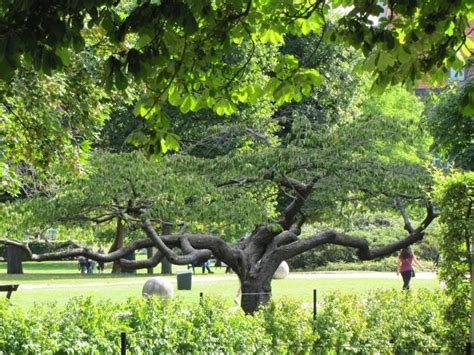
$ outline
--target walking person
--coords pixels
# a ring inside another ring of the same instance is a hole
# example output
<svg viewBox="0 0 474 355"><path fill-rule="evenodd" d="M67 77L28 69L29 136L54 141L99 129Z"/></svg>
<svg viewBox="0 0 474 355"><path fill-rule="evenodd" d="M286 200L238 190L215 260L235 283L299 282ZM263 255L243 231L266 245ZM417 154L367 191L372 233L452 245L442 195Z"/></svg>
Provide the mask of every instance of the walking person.
<svg viewBox="0 0 474 355"><path fill-rule="evenodd" d="M207 270L209 274L215 273L210 269L211 262L210 264L210 260L208 260L206 261L201 263L202 269L202 273L204 274L206 270Z"/></svg>
<svg viewBox="0 0 474 355"><path fill-rule="evenodd" d="M105 262L103 261L98 261L98 271L101 275L104 271L105 265ZM100 254L104 254L104 250L101 248L99 248L98 253Z"/></svg>
<svg viewBox="0 0 474 355"><path fill-rule="evenodd" d="M81 273L82 274L86 273L87 269L87 259L85 257L81 256L78 259L78 268Z"/></svg>
<svg viewBox="0 0 474 355"><path fill-rule="evenodd" d="M95 262L92 260L86 259L87 270L87 274L92 274L94 271Z"/></svg>
<svg viewBox="0 0 474 355"><path fill-rule="evenodd" d="M412 277L414 277L414 271L413 266L414 262L418 267L422 267L417 260L415 255L412 250L410 246L409 246L401 250L398 260L397 271L397 276L401 273L403 280L403 290L410 290L410 282Z"/></svg>

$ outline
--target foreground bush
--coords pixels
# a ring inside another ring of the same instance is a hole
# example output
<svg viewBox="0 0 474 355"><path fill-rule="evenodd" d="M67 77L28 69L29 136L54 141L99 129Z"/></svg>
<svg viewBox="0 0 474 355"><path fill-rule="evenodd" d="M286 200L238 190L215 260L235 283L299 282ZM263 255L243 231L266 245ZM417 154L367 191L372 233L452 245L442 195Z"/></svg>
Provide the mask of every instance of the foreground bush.
<svg viewBox="0 0 474 355"><path fill-rule="evenodd" d="M0 302L0 352L20 354L87 353L106 354L120 352L120 332L127 332L128 349L132 354L188 353L337 353L430 353L444 351L447 327L443 320L443 312L446 302L444 295L431 292L374 292L363 297L334 294L326 297L315 321L312 320L312 312L291 301L271 304L253 316L247 316L238 309L231 308L219 299L205 299L201 304L185 305L179 300L165 302L154 299L132 299L122 305L109 302L94 302L89 298L72 299L64 309L58 309L55 305L38 306L27 313L5 301Z"/></svg>

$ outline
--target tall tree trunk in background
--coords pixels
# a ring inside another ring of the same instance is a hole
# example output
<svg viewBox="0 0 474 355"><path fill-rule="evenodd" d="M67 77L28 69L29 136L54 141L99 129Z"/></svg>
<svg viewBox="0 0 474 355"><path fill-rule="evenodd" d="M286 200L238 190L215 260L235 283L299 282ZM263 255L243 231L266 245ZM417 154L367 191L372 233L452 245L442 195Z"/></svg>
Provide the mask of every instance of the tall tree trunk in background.
<svg viewBox="0 0 474 355"><path fill-rule="evenodd" d="M124 266L121 267L121 272L124 273L129 273L136 274L136 269L134 268L127 268ZM134 251L129 254L128 254L123 258L132 261L136 260L135 251Z"/></svg>
<svg viewBox="0 0 474 355"><path fill-rule="evenodd" d="M124 230L125 228L123 222L122 224L123 220L121 217L118 217L117 220L116 230L116 234L114 242L109 251L109 253L117 250L123 247L124 237ZM122 268L119 260L115 260L113 264L112 273L118 273L122 272Z"/></svg>
<svg viewBox="0 0 474 355"><path fill-rule="evenodd" d="M13 245L8 245L7 248L7 273L10 274L23 274L22 262L24 259L24 255L23 250Z"/></svg>
<svg viewBox="0 0 474 355"><path fill-rule="evenodd" d="M172 272L172 265L166 257L164 257L161 262L161 274L171 274ZM172 233L172 224L164 222L162 226L162 235L171 235Z"/></svg>
<svg viewBox="0 0 474 355"><path fill-rule="evenodd" d="M154 252L156 252L155 248L151 247L150 247L148 248L147 249L147 259L149 259L153 257ZM153 274L154 272L154 266L153 268L152 266L147 268L147 274Z"/></svg>

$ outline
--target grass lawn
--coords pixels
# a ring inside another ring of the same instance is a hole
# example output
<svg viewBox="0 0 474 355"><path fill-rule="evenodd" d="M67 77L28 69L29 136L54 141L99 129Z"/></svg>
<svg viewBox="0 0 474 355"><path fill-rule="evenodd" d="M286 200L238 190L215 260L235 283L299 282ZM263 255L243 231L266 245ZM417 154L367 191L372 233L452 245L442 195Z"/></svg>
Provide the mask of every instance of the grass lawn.
<svg viewBox="0 0 474 355"><path fill-rule="evenodd" d="M79 274L76 262L46 262L40 263L24 262L24 275L6 275L6 263L0 263L0 284L20 284L19 290L13 293L11 300L13 304L25 308L30 308L36 303L43 303L54 302L61 306L65 305L69 298L79 296L90 296L97 300L104 300L108 299L118 302L124 302L130 297L141 297L141 290L144 283L149 276L144 269L136 275L110 275L110 267L106 268L107 274ZM400 289L402 284L401 279L346 278L338 278L335 274L335 278L290 279L274 280L272 284L274 299L290 298L305 303L312 302L313 289L318 289L318 297L323 297L327 293L335 291L354 293L365 293L372 289ZM213 268L216 273L212 275L206 274L202 276L200 268L196 268L196 274L192 282L192 290L176 290L176 275L163 276L171 281L175 287L175 295L182 298L188 302L198 302L200 291L207 295L220 296L226 298L231 302L235 295L239 286L238 280L235 274L224 274L224 268ZM411 282L414 290L422 288L435 289L439 287L437 280L415 279ZM184 266L173 266L173 273L188 269ZM221 277L226 276L225 280L213 280L216 275ZM154 272L160 273L159 266Z"/></svg>

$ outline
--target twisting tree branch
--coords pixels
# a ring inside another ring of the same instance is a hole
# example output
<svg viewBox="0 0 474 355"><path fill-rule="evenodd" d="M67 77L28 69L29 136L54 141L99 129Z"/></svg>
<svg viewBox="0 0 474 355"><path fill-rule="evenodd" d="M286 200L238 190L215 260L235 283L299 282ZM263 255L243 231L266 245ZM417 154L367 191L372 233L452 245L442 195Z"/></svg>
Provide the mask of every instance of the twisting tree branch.
<svg viewBox="0 0 474 355"><path fill-rule="evenodd" d="M289 229L294 222L297 215L301 210L307 198L312 191L314 186L319 178L317 177L313 178L309 184L305 184L292 178L286 177L281 181L281 185L292 189L296 192L296 196L290 204L285 209L282 216L277 223L281 224L284 229Z"/></svg>
<svg viewBox="0 0 474 355"><path fill-rule="evenodd" d="M437 216L431 203L426 204L427 213L425 218L416 229L412 229L408 236L395 242L379 247L371 249L366 239L347 235L332 230L318 233L308 238L284 245L276 249L271 257L281 261L285 258L290 258L314 247L325 244L334 244L358 249L357 253L359 260L370 260L390 255L394 252L421 240L424 236L424 231Z"/></svg>
<svg viewBox="0 0 474 355"><path fill-rule="evenodd" d="M29 247L19 241L7 239L2 239L0 243L7 245L12 245L21 249L25 252L27 260L41 262L39 261L58 260L82 256L93 260L107 262L115 261L136 250L152 246L154 244L148 239L143 239L135 241L115 251L105 254L96 252L86 247L79 247L72 249L68 249L60 251L44 253L45 254L36 254L32 253ZM70 243L77 245L73 242Z"/></svg>
<svg viewBox="0 0 474 355"><path fill-rule="evenodd" d="M154 253L152 257L145 260L136 260L120 259L120 263L122 267L124 267L128 269L137 269L154 267L159 264L164 257L164 256L165 255L158 251Z"/></svg>
<svg viewBox="0 0 474 355"><path fill-rule="evenodd" d="M400 200L399 198L395 199L395 205L400 211L404 220L404 227L407 232L411 234L414 230L412 226L404 206Z"/></svg>
<svg viewBox="0 0 474 355"><path fill-rule="evenodd" d="M155 231L150 220L146 219L143 225L143 228L148 237L152 240L155 245L167 258L171 263L179 265L184 265L189 264L194 261L201 261L206 260L210 258L212 254L211 250L205 249L200 250L194 249L188 239L183 235L179 236L181 249L187 254L181 256L174 253L160 238Z"/></svg>

